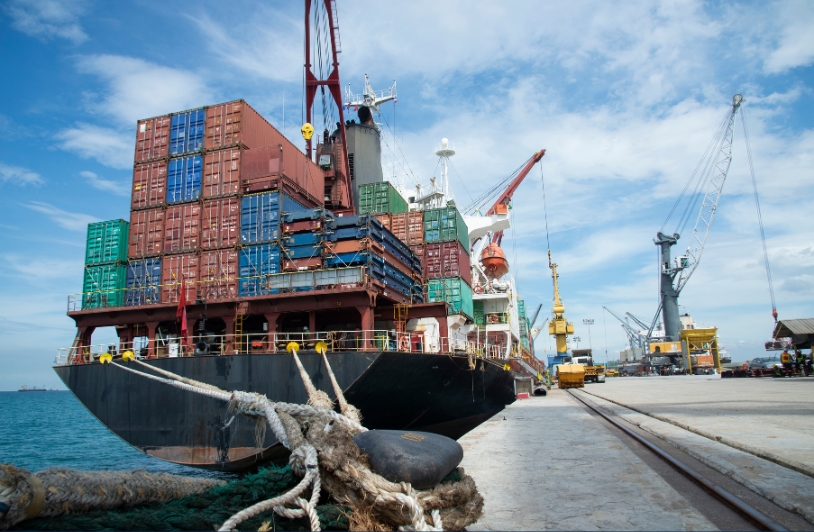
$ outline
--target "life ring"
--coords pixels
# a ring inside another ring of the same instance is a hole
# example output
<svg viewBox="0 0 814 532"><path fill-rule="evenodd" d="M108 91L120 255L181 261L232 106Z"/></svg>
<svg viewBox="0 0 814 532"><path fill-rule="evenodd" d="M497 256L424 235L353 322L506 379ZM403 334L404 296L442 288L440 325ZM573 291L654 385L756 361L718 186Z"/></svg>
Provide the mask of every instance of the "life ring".
<svg viewBox="0 0 814 532"><path fill-rule="evenodd" d="M407 335L403 335L399 340L399 351L405 352L409 352L410 350L410 343L409 338Z"/></svg>
<svg viewBox="0 0 814 532"><path fill-rule="evenodd" d="M498 323L499 321L499 317L495 314L489 314L488 317L488 322L491 323Z"/></svg>
<svg viewBox="0 0 814 532"><path fill-rule="evenodd" d="M479 294L484 292L484 288L483 286L479 284L480 285L476 285L473 290L474 292Z"/></svg>

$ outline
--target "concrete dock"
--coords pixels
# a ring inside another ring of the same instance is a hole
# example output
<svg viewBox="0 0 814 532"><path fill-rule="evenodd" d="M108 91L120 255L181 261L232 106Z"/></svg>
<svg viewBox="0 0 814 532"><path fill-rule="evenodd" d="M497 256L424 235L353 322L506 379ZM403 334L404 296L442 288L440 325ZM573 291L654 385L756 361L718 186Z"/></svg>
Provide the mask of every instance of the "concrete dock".
<svg viewBox="0 0 814 532"><path fill-rule="evenodd" d="M717 527L595 417L565 391L554 388L548 396L520 400L461 439L465 454L463 465L475 479L485 500L484 516L470 530L603 530L713 530ZM588 384L583 396L618 417L674 445L769 500L814 522L814 479L804 472L814 458L814 379L726 379L690 376L607 379L607 384ZM768 453L804 469L800 472L755 455ZM650 412L664 421L645 415ZM621 406L628 404L641 412Z"/></svg>

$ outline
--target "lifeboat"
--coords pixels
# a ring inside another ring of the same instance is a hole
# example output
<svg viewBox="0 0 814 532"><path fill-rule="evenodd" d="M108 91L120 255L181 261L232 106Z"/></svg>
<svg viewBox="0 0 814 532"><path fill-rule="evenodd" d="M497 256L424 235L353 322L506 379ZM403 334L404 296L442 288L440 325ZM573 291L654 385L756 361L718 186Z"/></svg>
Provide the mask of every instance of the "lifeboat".
<svg viewBox="0 0 814 532"><path fill-rule="evenodd" d="M484 268L486 275L491 279L499 279L509 271L509 265L503 250L497 244L491 243L484 248L481 254L481 262Z"/></svg>

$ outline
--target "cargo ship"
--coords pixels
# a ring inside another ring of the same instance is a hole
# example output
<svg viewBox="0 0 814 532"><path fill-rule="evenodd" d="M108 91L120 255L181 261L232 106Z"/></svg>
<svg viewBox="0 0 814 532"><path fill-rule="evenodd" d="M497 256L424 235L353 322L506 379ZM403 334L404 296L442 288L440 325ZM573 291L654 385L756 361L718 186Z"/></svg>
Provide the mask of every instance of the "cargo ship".
<svg viewBox="0 0 814 532"><path fill-rule="evenodd" d="M230 412L224 403L147 378L148 368L121 360L132 355L150 366L225 389L257 392L274 401L305 403L308 397L293 357L285 349L293 343L314 386L335 397L324 360L314 347L324 341L328 363L348 402L359 408L367 428L424 430L458 438L516 400L517 387L537 371L527 330L521 331L516 292L506 264L495 270L469 257L480 238L491 239L508 225L509 190L485 216L470 216L471 229L446 191L434 190L425 197L406 197L382 177L380 132L371 112L385 99L367 88L360 102L340 101L337 52L333 53L333 73L320 81L311 71L310 55L306 57L306 149L304 153L242 99L137 121L130 218L89 224L82 294L68 296L68 315L78 326L74 344L60 351L55 372L86 408L116 435L152 457L196 467L236 472L285 455L286 451L270 432L258 440L253 420ZM341 120L312 141L311 108L318 86L329 88ZM92 343L95 329L114 327L119 341L114 345ZM343 107L358 109L357 119L345 121ZM320 5L332 21L333 1ZM500 246L489 240L490 258ZM306 21L312 7L306 1Z"/></svg>
<svg viewBox="0 0 814 532"><path fill-rule="evenodd" d="M45 388L37 388L36 386L32 387L28 387L27 385L22 385L18 390L18 392L42 392L49 391Z"/></svg>

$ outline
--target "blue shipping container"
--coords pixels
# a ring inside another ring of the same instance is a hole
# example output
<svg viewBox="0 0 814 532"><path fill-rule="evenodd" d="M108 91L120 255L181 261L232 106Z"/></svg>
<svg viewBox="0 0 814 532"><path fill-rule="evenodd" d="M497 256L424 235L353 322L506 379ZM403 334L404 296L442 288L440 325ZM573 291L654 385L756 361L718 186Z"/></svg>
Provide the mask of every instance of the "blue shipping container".
<svg viewBox="0 0 814 532"><path fill-rule="evenodd" d="M277 289L269 289L263 276L280 273L280 251L278 246L274 244L261 244L241 247L239 259L239 296L246 297L272 294L277 293Z"/></svg>
<svg viewBox="0 0 814 532"><path fill-rule="evenodd" d="M304 206L286 194L277 192L262 193L244 196L241 202L241 243L248 244L274 241L280 239L280 222L282 213L305 210Z"/></svg>
<svg viewBox="0 0 814 532"><path fill-rule="evenodd" d="M319 257L322 252L322 247L318 243L316 246L312 245L285 247L281 250L282 257L289 260L310 258Z"/></svg>
<svg viewBox="0 0 814 532"><path fill-rule="evenodd" d="M169 155L174 156L198 152L203 148L206 113L204 109L199 109L172 115L170 136Z"/></svg>
<svg viewBox="0 0 814 532"><path fill-rule="evenodd" d="M202 173L202 155L170 159L168 164L167 175L167 193L166 197L167 203L171 204L195 201L199 199L201 195Z"/></svg>
<svg viewBox="0 0 814 532"><path fill-rule="evenodd" d="M137 260L129 261L127 267L125 302L125 306L136 306L160 303L160 290L162 267L162 262L160 258L150 258L142 260Z"/></svg>
<svg viewBox="0 0 814 532"><path fill-rule="evenodd" d="M298 233L289 236L283 237L281 242L285 247L306 246L306 245L315 246L324 240L324 234L320 233Z"/></svg>

